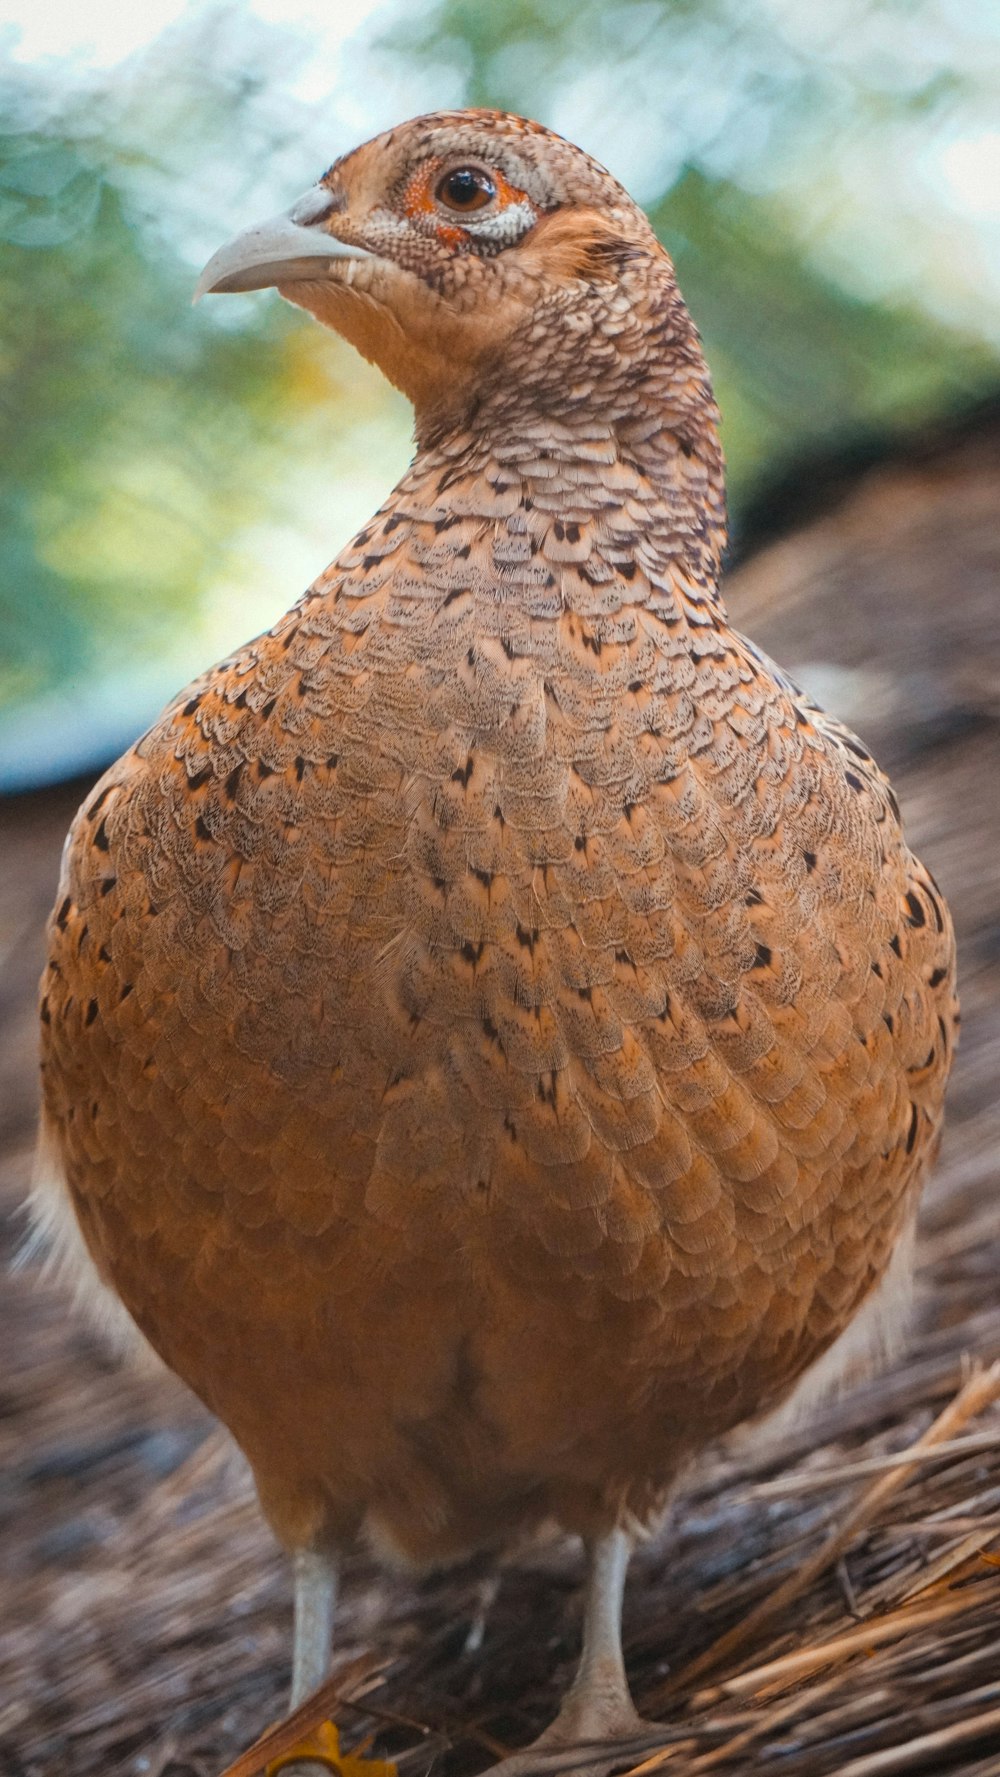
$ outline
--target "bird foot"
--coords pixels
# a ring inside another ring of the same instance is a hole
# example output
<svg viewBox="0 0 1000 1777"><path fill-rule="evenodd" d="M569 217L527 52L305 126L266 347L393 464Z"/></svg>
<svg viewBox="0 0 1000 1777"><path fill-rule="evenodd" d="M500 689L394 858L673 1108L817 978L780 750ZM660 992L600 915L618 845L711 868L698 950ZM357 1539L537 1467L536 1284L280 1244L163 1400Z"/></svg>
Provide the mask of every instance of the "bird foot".
<svg viewBox="0 0 1000 1777"><path fill-rule="evenodd" d="M338 1731L332 1722L326 1721L301 1739L287 1752L268 1763L265 1769L265 1777L278 1777L279 1772L285 1777L324 1777L331 1771L341 1773L343 1768Z"/></svg>
<svg viewBox="0 0 1000 1777"><path fill-rule="evenodd" d="M485 1777L568 1777L609 1777L612 1772L623 1771L666 1744L671 1732L661 1724L645 1720L629 1706L613 1713L603 1713L598 1720L578 1721L573 1710L566 1710L529 1746L491 1767Z"/></svg>

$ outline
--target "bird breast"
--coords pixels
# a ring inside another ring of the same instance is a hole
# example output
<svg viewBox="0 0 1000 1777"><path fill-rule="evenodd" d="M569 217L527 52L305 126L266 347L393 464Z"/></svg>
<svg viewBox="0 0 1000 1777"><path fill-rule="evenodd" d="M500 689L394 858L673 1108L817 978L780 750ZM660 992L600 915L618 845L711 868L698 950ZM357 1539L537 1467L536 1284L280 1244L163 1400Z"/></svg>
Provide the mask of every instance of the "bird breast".
<svg viewBox="0 0 1000 1777"><path fill-rule="evenodd" d="M316 1276L340 1306L341 1350L352 1350L343 1317L373 1276L400 1298L447 1290L462 1350L500 1295L508 1321L547 1300L560 1349L616 1304L613 1363L666 1389L692 1386L721 1426L778 1394L840 1330L884 1268L937 1132L952 1029L951 938L939 897L903 842L889 788L859 742L812 706L730 626L714 589L703 470L688 462L669 502L597 440L570 464L528 439L514 463L426 460L307 595L269 632L196 681L101 784L74 827L47 988L48 1099L84 1232L161 1348L177 1345L171 1293L238 1275L252 1294L288 1304ZM176 1366L223 1412L208 1330Z"/></svg>

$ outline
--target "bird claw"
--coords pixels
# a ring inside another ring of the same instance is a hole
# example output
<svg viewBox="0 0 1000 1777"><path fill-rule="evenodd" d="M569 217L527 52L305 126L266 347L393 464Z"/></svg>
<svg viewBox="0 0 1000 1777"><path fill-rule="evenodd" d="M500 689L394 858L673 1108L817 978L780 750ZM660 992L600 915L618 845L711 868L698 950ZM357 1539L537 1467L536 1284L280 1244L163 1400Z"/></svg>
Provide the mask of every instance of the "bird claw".
<svg viewBox="0 0 1000 1777"><path fill-rule="evenodd" d="M505 1758L489 1769L485 1777L607 1777L614 1771L624 1771L656 1751L665 1750L670 1732L659 1724L638 1719L619 1735L606 1735L594 1740L570 1740L549 1730L522 1751Z"/></svg>

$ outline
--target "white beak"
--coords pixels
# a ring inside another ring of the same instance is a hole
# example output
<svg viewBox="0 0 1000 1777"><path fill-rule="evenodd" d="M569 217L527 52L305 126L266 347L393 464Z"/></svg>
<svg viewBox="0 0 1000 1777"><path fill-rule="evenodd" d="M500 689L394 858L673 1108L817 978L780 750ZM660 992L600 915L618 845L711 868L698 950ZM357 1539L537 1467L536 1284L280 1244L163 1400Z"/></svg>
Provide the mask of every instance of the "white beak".
<svg viewBox="0 0 1000 1777"><path fill-rule="evenodd" d="M211 256L200 277L192 300L197 303L205 294L249 291L323 276L322 262L371 259L374 255L336 239L322 225L332 212L333 198L328 188L317 184L286 212L257 224L241 233Z"/></svg>

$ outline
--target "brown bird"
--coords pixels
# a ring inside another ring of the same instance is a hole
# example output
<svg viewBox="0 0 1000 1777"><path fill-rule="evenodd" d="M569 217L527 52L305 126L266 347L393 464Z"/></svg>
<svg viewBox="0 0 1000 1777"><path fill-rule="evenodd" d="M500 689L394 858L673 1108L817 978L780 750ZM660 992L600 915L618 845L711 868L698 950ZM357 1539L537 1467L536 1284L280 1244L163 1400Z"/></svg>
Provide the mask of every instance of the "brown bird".
<svg viewBox="0 0 1000 1777"><path fill-rule="evenodd" d="M44 1139L96 1270L160 1354L228 1426L251 1462L265 1515L296 1560L295 1703L328 1671L337 1554L358 1537L421 1567L497 1546L549 1519L584 1538L590 1562L582 1665L540 1752L637 1732L620 1651L620 1607L630 1541L706 1441L776 1406L878 1291L936 1149L956 1019L951 922L931 877L906 847L892 790L864 747L730 625L717 585L725 533L723 469L707 368L665 252L628 194L586 154L535 124L489 111L464 111L413 120L343 157L289 213L240 235L206 267L203 292L276 287L375 361L416 407L415 461L383 507L275 627L202 675L103 778L70 831L43 989Z"/></svg>

